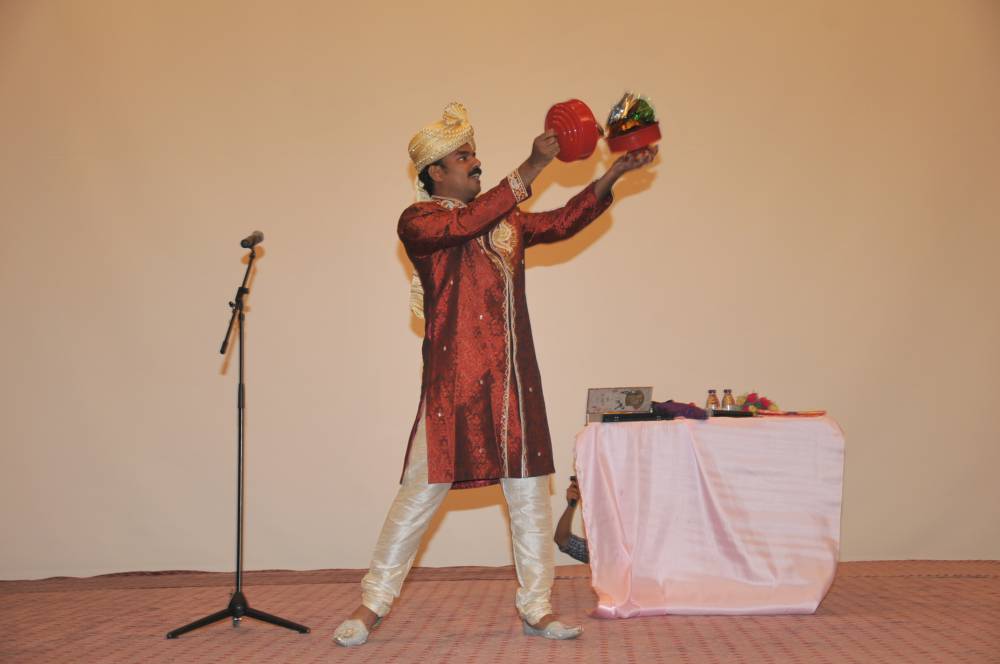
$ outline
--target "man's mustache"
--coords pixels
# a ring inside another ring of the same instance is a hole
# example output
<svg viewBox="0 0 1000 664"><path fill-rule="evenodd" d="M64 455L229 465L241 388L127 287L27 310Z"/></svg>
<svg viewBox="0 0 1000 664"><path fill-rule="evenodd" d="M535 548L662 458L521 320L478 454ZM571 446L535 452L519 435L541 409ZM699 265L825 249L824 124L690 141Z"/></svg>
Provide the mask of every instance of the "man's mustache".
<svg viewBox="0 0 1000 664"><path fill-rule="evenodd" d="M478 175L481 176L482 172L481 168L477 166L469 172L469 177Z"/></svg>

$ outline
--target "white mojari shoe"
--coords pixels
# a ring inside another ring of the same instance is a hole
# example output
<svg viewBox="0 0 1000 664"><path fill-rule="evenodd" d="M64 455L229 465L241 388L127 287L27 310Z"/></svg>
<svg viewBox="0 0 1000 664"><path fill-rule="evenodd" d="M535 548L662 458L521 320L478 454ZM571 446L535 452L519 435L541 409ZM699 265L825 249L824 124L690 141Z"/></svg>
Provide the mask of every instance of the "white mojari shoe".
<svg viewBox="0 0 1000 664"><path fill-rule="evenodd" d="M531 626L527 621L523 621L523 634L531 636L541 636L547 639L558 640L565 640L574 639L581 635L583 631L582 626L567 627L558 621L552 621L546 627L541 629Z"/></svg>
<svg viewBox="0 0 1000 664"><path fill-rule="evenodd" d="M364 644L368 640L370 633L368 629L362 621L358 619L348 619L340 624L334 634L333 640L337 644L344 647L350 647ZM378 617L372 627L374 629L381 621L381 617Z"/></svg>

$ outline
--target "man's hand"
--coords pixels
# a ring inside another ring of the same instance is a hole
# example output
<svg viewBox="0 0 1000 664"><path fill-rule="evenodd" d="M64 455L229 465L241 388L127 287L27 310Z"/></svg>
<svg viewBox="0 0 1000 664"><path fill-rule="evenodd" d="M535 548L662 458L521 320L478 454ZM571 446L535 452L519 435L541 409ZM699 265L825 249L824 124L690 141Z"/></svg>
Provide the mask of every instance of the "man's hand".
<svg viewBox="0 0 1000 664"><path fill-rule="evenodd" d="M614 162L611 169L617 169L621 174L639 168L648 164L653 160L658 152L658 146L648 146L637 150L628 152Z"/></svg>
<svg viewBox="0 0 1000 664"><path fill-rule="evenodd" d="M524 184L529 185L552 160L560 150L555 131L549 130L536 137L533 142L531 155L517 170Z"/></svg>
<svg viewBox="0 0 1000 664"><path fill-rule="evenodd" d="M599 201L608 195L614 183L626 172L637 169L652 162L658 152L658 146L649 146L629 152L616 160L608 170L595 184L595 194Z"/></svg>
<svg viewBox="0 0 1000 664"><path fill-rule="evenodd" d="M576 482L574 480L567 489L566 493L566 497L567 503L576 504L571 501L579 501L580 497L579 489Z"/></svg>
<svg viewBox="0 0 1000 664"><path fill-rule="evenodd" d="M548 130L536 137L533 142L531 155L528 160L540 170L549 164L555 157L559 153L560 149L555 130Z"/></svg>

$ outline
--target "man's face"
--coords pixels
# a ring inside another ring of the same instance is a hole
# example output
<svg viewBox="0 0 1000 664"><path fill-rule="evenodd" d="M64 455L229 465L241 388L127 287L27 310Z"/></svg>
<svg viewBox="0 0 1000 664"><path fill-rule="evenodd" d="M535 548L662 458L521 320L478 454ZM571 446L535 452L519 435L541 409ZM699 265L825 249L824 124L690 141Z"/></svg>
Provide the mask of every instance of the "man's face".
<svg viewBox="0 0 1000 664"><path fill-rule="evenodd" d="M476 158L476 154L472 145L467 143L442 159L440 165L435 164L429 168L428 173L434 181L434 195L457 199L467 203L471 202L481 191L480 177L481 173L481 164Z"/></svg>

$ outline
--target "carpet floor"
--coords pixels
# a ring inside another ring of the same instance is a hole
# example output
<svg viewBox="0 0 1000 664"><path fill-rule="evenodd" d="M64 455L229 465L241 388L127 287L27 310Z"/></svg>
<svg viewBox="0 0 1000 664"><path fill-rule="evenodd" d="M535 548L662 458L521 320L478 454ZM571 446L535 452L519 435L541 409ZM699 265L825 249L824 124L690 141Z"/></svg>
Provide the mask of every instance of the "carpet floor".
<svg viewBox="0 0 1000 664"><path fill-rule="evenodd" d="M160 662L412 662L423 663L561 662L586 663L611 662L858 663L1000 663L1000 561L880 561L841 563L834 585L814 616L669 616L604 621L587 617L595 602L587 566L559 566L552 601L563 618L583 624L586 632L575 642L554 642L522 636L513 606L514 574L511 567L415 568L392 612L364 647L341 649L330 640L334 629L358 602L361 570L247 572L243 584L250 606L309 626L312 632L304 635L246 618L236 629L227 620L168 641L164 633L227 606L233 574L186 572L132 573L92 577L0 582L0 663L60 662L113 663Z"/></svg>

